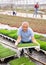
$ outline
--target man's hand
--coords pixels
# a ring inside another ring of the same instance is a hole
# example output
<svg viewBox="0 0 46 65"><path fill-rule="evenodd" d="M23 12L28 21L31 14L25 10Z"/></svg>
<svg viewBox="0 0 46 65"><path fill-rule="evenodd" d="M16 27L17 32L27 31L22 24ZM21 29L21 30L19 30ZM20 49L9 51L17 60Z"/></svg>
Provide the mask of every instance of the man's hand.
<svg viewBox="0 0 46 65"><path fill-rule="evenodd" d="M16 41L15 46L16 49L18 44L18 43Z"/></svg>
<svg viewBox="0 0 46 65"><path fill-rule="evenodd" d="M35 43L39 46L41 45L37 42Z"/></svg>
<svg viewBox="0 0 46 65"><path fill-rule="evenodd" d="M34 48L38 51L40 51L40 46Z"/></svg>
<svg viewBox="0 0 46 65"><path fill-rule="evenodd" d="M39 47L40 45L33 36L32 38L32 42L38 45Z"/></svg>
<svg viewBox="0 0 46 65"><path fill-rule="evenodd" d="M18 42L19 44L21 40L21 36L18 36L18 38L15 43L15 47L17 48Z"/></svg>

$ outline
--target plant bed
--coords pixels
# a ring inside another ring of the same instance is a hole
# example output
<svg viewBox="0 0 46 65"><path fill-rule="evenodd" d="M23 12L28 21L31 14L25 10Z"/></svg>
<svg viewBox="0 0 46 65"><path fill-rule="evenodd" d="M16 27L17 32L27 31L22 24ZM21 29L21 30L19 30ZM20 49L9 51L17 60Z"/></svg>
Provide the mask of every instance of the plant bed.
<svg viewBox="0 0 46 65"><path fill-rule="evenodd" d="M0 29L0 34L7 35L10 33L10 30L4 29Z"/></svg>
<svg viewBox="0 0 46 65"><path fill-rule="evenodd" d="M37 40L38 39L42 41L46 41L46 37L43 37L45 36L35 34L34 36Z"/></svg>
<svg viewBox="0 0 46 65"><path fill-rule="evenodd" d="M18 35L17 34L17 30L10 30L4 29L0 29L0 34L1 34L5 35L14 39L17 39Z"/></svg>
<svg viewBox="0 0 46 65"><path fill-rule="evenodd" d="M39 42L40 46L40 48L46 51L46 37L39 35L35 35L36 40Z"/></svg>
<svg viewBox="0 0 46 65"><path fill-rule="evenodd" d="M0 60L3 59L13 56L17 53L13 51L8 48L6 48L0 44Z"/></svg>
<svg viewBox="0 0 46 65"><path fill-rule="evenodd" d="M15 59L9 62L9 65L16 65L14 64L19 65L37 65L28 58L24 57L20 57L20 58Z"/></svg>
<svg viewBox="0 0 46 65"><path fill-rule="evenodd" d="M16 33L12 33L8 35L10 38L17 39L18 35Z"/></svg>
<svg viewBox="0 0 46 65"><path fill-rule="evenodd" d="M19 45L18 43L18 48L32 48L38 46L38 44L32 43L20 43Z"/></svg>
<svg viewBox="0 0 46 65"><path fill-rule="evenodd" d="M38 40L37 38L38 43L39 41L40 47L40 48L46 51L46 42L44 41Z"/></svg>

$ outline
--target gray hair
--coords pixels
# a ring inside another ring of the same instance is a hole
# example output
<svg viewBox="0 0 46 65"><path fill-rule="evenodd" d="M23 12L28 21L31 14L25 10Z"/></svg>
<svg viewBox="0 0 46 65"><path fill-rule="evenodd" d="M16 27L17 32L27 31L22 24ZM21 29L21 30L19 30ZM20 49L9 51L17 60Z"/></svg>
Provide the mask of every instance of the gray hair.
<svg viewBox="0 0 46 65"><path fill-rule="evenodd" d="M23 23L22 21L22 27L25 23L26 24L29 26L29 23L24 21Z"/></svg>

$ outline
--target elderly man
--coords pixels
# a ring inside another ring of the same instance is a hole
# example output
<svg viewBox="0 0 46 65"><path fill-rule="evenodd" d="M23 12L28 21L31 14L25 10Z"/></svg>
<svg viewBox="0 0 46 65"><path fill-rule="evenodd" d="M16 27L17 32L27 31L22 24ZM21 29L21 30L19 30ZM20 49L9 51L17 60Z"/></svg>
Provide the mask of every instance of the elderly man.
<svg viewBox="0 0 46 65"><path fill-rule="evenodd" d="M20 42L25 43L31 43L32 42L37 44L39 43L35 40L33 30L29 27L29 23L27 22L23 22L19 29L18 30L18 38L15 44L16 47ZM31 51L31 49L29 48L30 53Z"/></svg>

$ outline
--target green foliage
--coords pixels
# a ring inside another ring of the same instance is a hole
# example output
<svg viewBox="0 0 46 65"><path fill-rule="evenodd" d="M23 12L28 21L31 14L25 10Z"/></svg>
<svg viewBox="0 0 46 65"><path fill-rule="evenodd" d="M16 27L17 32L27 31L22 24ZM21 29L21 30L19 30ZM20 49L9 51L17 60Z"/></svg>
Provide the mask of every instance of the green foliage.
<svg viewBox="0 0 46 65"><path fill-rule="evenodd" d="M17 39L18 35L16 34L9 34L8 36L14 39Z"/></svg>
<svg viewBox="0 0 46 65"><path fill-rule="evenodd" d="M27 47L38 46L37 44L33 43L20 43L19 45L18 43L18 47Z"/></svg>
<svg viewBox="0 0 46 65"><path fill-rule="evenodd" d="M11 30L8 36L14 39L17 39L18 35L17 34L17 30Z"/></svg>
<svg viewBox="0 0 46 65"><path fill-rule="evenodd" d="M46 52L46 42L44 41L38 40L37 38L38 43L39 42L41 49L45 50Z"/></svg>
<svg viewBox="0 0 46 65"><path fill-rule="evenodd" d="M35 63L30 60L30 59L25 57L21 57L21 58L16 59L9 62L10 65L16 65L14 64L19 65L37 65Z"/></svg>
<svg viewBox="0 0 46 65"><path fill-rule="evenodd" d="M37 34L34 35L36 39L39 43L40 44L40 48L46 51L46 37L39 35L35 35Z"/></svg>
<svg viewBox="0 0 46 65"><path fill-rule="evenodd" d="M10 32L9 30L5 29L0 29L0 34L8 35Z"/></svg>
<svg viewBox="0 0 46 65"><path fill-rule="evenodd" d="M0 58L4 58L17 54L15 52L9 49L4 47L0 44Z"/></svg>
<svg viewBox="0 0 46 65"><path fill-rule="evenodd" d="M38 39L42 41L46 41L46 37L43 37L45 36L35 34L34 36L37 40Z"/></svg>
<svg viewBox="0 0 46 65"><path fill-rule="evenodd" d="M40 35L35 34L34 37L37 39L44 38L42 37L44 36Z"/></svg>
<svg viewBox="0 0 46 65"><path fill-rule="evenodd" d="M0 34L2 34L10 37L14 39L17 39L18 35L17 34L17 30L10 30L4 29L0 29Z"/></svg>

